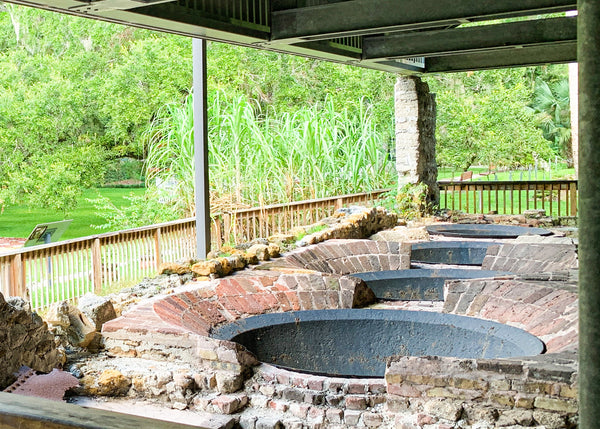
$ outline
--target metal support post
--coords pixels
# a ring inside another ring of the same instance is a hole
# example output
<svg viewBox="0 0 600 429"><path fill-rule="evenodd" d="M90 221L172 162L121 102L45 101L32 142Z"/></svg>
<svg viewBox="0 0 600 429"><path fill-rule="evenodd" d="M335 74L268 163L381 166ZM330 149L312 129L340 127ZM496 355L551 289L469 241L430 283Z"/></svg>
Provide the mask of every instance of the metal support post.
<svg viewBox="0 0 600 429"><path fill-rule="evenodd" d="M209 182L208 149L207 120L206 44L204 39L193 39L193 89L194 143L195 190L196 222L196 249L197 257L205 260L210 249L210 205Z"/></svg>
<svg viewBox="0 0 600 429"><path fill-rule="evenodd" d="M579 72L579 226L579 251L580 265L579 288L579 399L580 410L579 427L585 429L598 427L600 420L600 338L600 223L597 219L600 212L600 182L596 176L600 168L600 46L598 39L600 24L600 2L596 0L578 0L578 32L577 36Z"/></svg>

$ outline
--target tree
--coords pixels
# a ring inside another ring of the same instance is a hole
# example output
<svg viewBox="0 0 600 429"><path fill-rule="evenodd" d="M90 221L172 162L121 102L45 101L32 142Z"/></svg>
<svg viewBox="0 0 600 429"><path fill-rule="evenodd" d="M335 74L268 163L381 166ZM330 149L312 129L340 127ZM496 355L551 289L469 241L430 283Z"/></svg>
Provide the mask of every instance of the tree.
<svg viewBox="0 0 600 429"><path fill-rule="evenodd" d="M531 98L531 88L527 80L528 69L506 69L481 72L460 73L439 76L427 80L436 96L438 109L437 132L436 136L438 143L437 150L438 164L457 167L465 171L475 163L514 167L532 164L537 157L548 158L552 153L541 133L534 125L534 116L526 107Z"/></svg>
<svg viewBox="0 0 600 429"><path fill-rule="evenodd" d="M535 88L533 96L533 100L529 106L536 116L537 124L542 131L545 138L552 143L553 150L562 157L567 160L569 167L573 166L571 138L571 126L570 103L569 82L567 78L563 78L549 84L545 81L538 78L535 84Z"/></svg>

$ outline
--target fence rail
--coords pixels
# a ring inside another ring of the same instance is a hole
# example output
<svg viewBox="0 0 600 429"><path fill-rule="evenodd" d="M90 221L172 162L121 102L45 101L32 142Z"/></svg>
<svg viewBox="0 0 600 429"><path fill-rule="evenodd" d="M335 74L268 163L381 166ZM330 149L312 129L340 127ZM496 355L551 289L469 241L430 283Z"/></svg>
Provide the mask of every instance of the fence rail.
<svg viewBox="0 0 600 429"><path fill-rule="evenodd" d="M162 261L172 261L195 257L195 218L190 218L139 228L102 234L11 251L0 255L0 292L5 296L19 296L28 298L34 311L45 308L55 301L73 300L90 292L98 293L105 287L118 282L124 283L138 280L145 276L154 275ZM212 216L213 227L211 240L214 248L220 248L224 242L238 243L287 231L294 227L309 224L332 214L341 207L353 204L368 204L380 198L387 190L340 196L254 208L216 214Z"/></svg>
<svg viewBox="0 0 600 429"><path fill-rule="evenodd" d="M215 229L212 240L218 249L223 242L238 243L246 242L258 237L266 237L279 233L285 233L298 226L308 225L333 214L337 209L354 204L371 204L382 197L391 190L387 189L363 193L351 194L347 195L266 206L221 213L213 217ZM216 240L214 233L218 234Z"/></svg>
<svg viewBox="0 0 600 429"><path fill-rule="evenodd" d="M459 210L468 213L522 214L524 210L539 209L546 210L547 215L555 217L576 216L577 212L578 185L576 180L551 180L549 181L516 181L512 182L498 181L478 181L453 183L449 182L440 182L440 207L452 210Z"/></svg>

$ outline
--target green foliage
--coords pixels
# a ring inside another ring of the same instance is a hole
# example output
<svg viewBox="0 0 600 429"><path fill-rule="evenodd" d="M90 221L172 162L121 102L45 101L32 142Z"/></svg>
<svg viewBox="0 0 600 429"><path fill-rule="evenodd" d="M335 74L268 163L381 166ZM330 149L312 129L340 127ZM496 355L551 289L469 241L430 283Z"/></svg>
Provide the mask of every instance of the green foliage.
<svg viewBox="0 0 600 429"><path fill-rule="evenodd" d="M173 191L176 213L192 211L191 156L179 156L179 150L190 152L191 125L187 100L192 82L191 42L188 38L127 27L4 3L0 5L0 204L42 204L71 211L84 187L100 182L106 160L116 160L127 157L143 160L152 147L149 165L155 165L162 176L171 176L179 189ZM394 179L391 155L394 139L393 100L394 74L212 42L208 44L208 86L213 202L219 206L276 202L367 190L390 185ZM534 113L523 108L532 103L535 79L548 83L550 89L566 75L565 65L533 68L457 74L427 78L438 99L438 159L440 164L465 169L474 163L511 167L530 164L537 158L547 159L553 152L534 125ZM561 140L565 127L558 127L556 132L548 132L555 149ZM74 157L74 166L67 168L62 160ZM95 148L88 156L81 152L86 145Z"/></svg>
<svg viewBox="0 0 600 429"><path fill-rule="evenodd" d="M514 167L533 164L537 158L547 159L552 155L552 151L540 131L533 126L534 120L533 112L526 108L532 95L527 69L508 69L482 72L461 73L439 76L428 81L436 97L438 109L437 142L437 157L439 165L456 167L464 171L474 164L493 164L500 167Z"/></svg>
<svg viewBox="0 0 600 429"><path fill-rule="evenodd" d="M2 189L0 189L0 202L16 203L21 202L30 206L62 211L66 214L75 208L84 188L89 188L101 182L102 178L104 155L102 149L92 146L66 147L60 149L51 156L43 153L33 155L27 160L22 162L2 180Z"/></svg>
<svg viewBox="0 0 600 429"><path fill-rule="evenodd" d="M104 184L115 184L115 186L124 185L128 184L122 182L132 182L131 184L135 184L134 182L140 182L144 181L143 172L144 164L143 166L143 161L137 159L125 157L112 160L107 163L104 178Z"/></svg>
<svg viewBox="0 0 600 429"><path fill-rule="evenodd" d="M142 195L136 195L132 193L128 196L122 196L129 203L117 206L114 201L106 197L101 196L97 198L88 200L96 209L98 213L106 222L99 225L91 225L97 229L103 229L112 230L134 228L174 220L181 218L181 214L174 210L172 206L161 202L156 196L147 192Z"/></svg>
<svg viewBox="0 0 600 429"><path fill-rule="evenodd" d="M402 217L406 219L412 219L419 218L431 211L431 207L427 200L428 187L424 183L410 184L403 185L399 190L395 189L387 193L382 201L382 205L389 210L397 212Z"/></svg>
<svg viewBox="0 0 600 429"><path fill-rule="evenodd" d="M555 81L549 84L545 81L539 78L535 81L535 87L532 101L530 107L535 115L538 127L542 130L544 137L552 143L552 147L555 152L562 157L572 162L571 133L570 100L569 83L568 78L563 78Z"/></svg>
<svg viewBox="0 0 600 429"><path fill-rule="evenodd" d="M242 204L256 205L321 197L331 195L371 190L392 185L395 177L394 167L387 153L382 150L382 138L372 120L370 106L362 99L357 106L338 111L331 100L291 113L278 114L273 108L262 112L259 102L240 96L230 97L219 91L208 111L211 185L211 194L214 203L238 206ZM169 192L174 204L178 204L189 214L193 209L193 150L192 97L184 105L170 104L159 111L148 134L147 178L149 187L157 177L164 183L174 183Z"/></svg>

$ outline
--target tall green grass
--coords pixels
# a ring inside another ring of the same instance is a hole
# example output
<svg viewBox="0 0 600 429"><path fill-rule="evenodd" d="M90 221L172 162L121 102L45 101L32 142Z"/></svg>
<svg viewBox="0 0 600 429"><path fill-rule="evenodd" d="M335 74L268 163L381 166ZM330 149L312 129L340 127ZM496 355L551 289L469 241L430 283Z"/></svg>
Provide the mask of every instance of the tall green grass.
<svg viewBox="0 0 600 429"><path fill-rule="evenodd" d="M309 106L294 113L279 113L271 109L262 112L259 104L242 96L228 98L223 92L216 92L208 111L210 181L212 204L220 207L278 203L372 190L392 186L396 176L394 165L385 149L386 145L371 118L371 107L362 100L355 105L338 109L330 99L319 105ZM187 212L193 212L193 142L192 99L190 95L184 105L171 104L161 109L146 136L148 142L147 177L151 185L156 178L174 183L169 193L175 202L185 205Z"/></svg>

